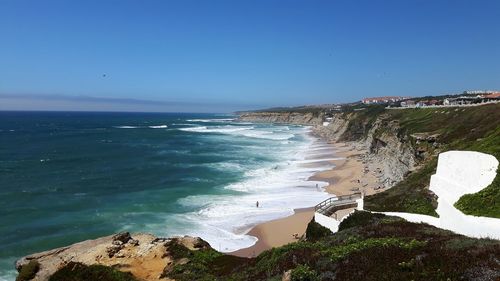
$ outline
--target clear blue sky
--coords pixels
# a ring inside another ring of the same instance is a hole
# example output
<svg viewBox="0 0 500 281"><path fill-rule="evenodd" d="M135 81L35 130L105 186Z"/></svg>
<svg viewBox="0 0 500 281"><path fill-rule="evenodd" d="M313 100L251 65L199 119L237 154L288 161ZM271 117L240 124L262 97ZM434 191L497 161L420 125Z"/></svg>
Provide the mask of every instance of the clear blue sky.
<svg viewBox="0 0 500 281"><path fill-rule="evenodd" d="M354 101L366 96L389 95L423 95L456 92L468 89L500 89L500 1L474 0L396 0L392 1L240 0L182 0L174 1L76 0L44 1L0 0L0 109L76 109L117 110L124 109L182 111L224 111L272 106Z"/></svg>

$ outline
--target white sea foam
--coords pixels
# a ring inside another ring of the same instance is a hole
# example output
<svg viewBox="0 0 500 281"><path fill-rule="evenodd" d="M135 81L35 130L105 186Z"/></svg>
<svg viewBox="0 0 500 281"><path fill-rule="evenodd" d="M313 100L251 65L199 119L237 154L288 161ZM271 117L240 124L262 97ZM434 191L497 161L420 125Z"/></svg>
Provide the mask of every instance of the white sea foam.
<svg viewBox="0 0 500 281"><path fill-rule="evenodd" d="M114 128L125 129L130 129L141 128L137 126L132 126L124 125L122 126L114 126Z"/></svg>
<svg viewBox="0 0 500 281"><path fill-rule="evenodd" d="M197 126L197 124L187 123L173 123L170 125L177 126Z"/></svg>
<svg viewBox="0 0 500 281"><path fill-rule="evenodd" d="M229 126L215 126L209 127L203 126L191 128L182 128L178 130L180 130L196 132L205 133L231 133L249 130L253 130L253 127L245 127L233 126L227 125Z"/></svg>
<svg viewBox="0 0 500 281"><path fill-rule="evenodd" d="M273 131L262 129L257 129L252 126L240 126L226 125L224 126L201 126L185 128L179 128L178 130L191 132L204 133L214 133L227 134L241 136L251 138L263 139L274 140L287 140L293 138L295 135L291 133L278 130ZM280 129L288 132L288 127L285 127Z"/></svg>
<svg viewBox="0 0 500 281"><path fill-rule="evenodd" d="M207 127L205 126L199 126L195 127L185 128L180 128L177 130L192 132L204 132L202 131L207 129Z"/></svg>
<svg viewBox="0 0 500 281"><path fill-rule="evenodd" d="M212 122L210 123L223 122L230 122L236 120L233 118L218 118L214 119L189 119L185 121L190 122L200 122L205 123Z"/></svg>
<svg viewBox="0 0 500 281"><path fill-rule="evenodd" d="M310 159L298 161L298 163L306 164L309 163L326 162L330 161L339 160L343 158L326 158Z"/></svg>
<svg viewBox="0 0 500 281"><path fill-rule="evenodd" d="M169 126L165 125L157 125L155 126L147 126L150 128L157 129L166 128Z"/></svg>
<svg viewBox="0 0 500 281"><path fill-rule="evenodd" d="M214 169L221 170L229 170L227 169L234 170L244 170L244 169L241 164L234 162L217 162L215 163L211 163L203 165Z"/></svg>
<svg viewBox="0 0 500 281"><path fill-rule="evenodd" d="M334 167L327 161L322 160L314 167L306 167L302 161L310 161L314 159L306 160L308 149L313 145L317 145L317 141L306 136L307 131L300 128L291 130L308 140L283 145L280 141L275 142L282 146L275 150L267 147L267 153L280 160L274 164L268 163L260 168L248 169L244 174L244 180L227 185L223 189L241 192L240 194L206 195L192 195L179 200L178 204L186 208L197 210L192 212L176 215L169 219L187 226L168 234L200 236L210 243L212 247L223 252L229 252L253 245L257 240L256 238L245 234L253 225L293 214L294 209L314 206L319 202L331 196L324 191L327 182L313 181L307 181L313 174ZM231 168L234 163L220 166L222 168ZM255 207L256 201L259 201L259 208Z"/></svg>
<svg viewBox="0 0 500 281"><path fill-rule="evenodd" d="M242 134L243 136L251 138L265 139L276 140L286 140L290 139L294 137L294 134L278 133L268 132L256 131L252 131L250 132L246 132Z"/></svg>

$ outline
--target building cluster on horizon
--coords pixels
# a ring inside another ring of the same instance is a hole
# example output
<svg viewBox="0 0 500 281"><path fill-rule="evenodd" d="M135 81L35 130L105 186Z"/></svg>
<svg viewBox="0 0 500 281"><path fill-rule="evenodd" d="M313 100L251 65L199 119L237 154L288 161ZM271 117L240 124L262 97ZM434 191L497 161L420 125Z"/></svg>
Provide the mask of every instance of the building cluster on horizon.
<svg viewBox="0 0 500 281"><path fill-rule="evenodd" d="M364 104L381 104L392 103L407 99L411 98L410 97L396 96L385 96L383 97L371 97L362 99L361 102Z"/></svg>
<svg viewBox="0 0 500 281"><path fill-rule="evenodd" d="M361 102L366 105L373 104L386 104L390 107L414 108L434 106L449 106L472 105L500 102L500 91L488 90L469 90L463 92L460 94L429 97L428 99L422 98L416 98L400 96L367 97L362 99Z"/></svg>
<svg viewBox="0 0 500 281"><path fill-rule="evenodd" d="M496 102L500 102L500 92L490 92L492 93L478 95L476 96L461 96L454 98L448 98L443 101L443 105L466 105L479 104Z"/></svg>
<svg viewBox="0 0 500 281"><path fill-rule="evenodd" d="M477 105L491 103L495 103L500 102L500 92L496 91L490 91L486 92L481 92L481 94L473 95L470 94L453 97L449 97L442 99L418 100L419 101L411 100L407 100L401 101L400 106L406 108L424 107L435 106L456 106ZM471 92L470 90L465 92Z"/></svg>
<svg viewBox="0 0 500 281"><path fill-rule="evenodd" d="M499 93L498 91L492 90L466 90L468 91L464 91L463 94L468 95L485 95Z"/></svg>

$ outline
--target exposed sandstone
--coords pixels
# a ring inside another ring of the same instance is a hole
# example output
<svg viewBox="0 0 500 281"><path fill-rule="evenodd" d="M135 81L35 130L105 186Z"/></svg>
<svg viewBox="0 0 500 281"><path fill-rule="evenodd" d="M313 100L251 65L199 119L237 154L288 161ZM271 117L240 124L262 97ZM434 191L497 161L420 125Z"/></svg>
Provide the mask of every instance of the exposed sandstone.
<svg viewBox="0 0 500 281"><path fill-rule="evenodd" d="M132 273L138 280L170 280L162 275L165 268L172 264L173 260L168 251L167 243L172 239L158 238L150 234L145 234L139 233L132 236L128 233L121 233L104 237L92 240L88 240L68 246L26 256L16 262L16 267L19 271L22 266L26 265L32 260L37 260L41 266L33 280L38 281L45 281L59 269L71 262L75 262L90 265L96 264L114 267L121 271ZM185 237L181 238L174 238L188 248L194 250L209 244L198 238ZM112 256L109 251L113 252Z"/></svg>
<svg viewBox="0 0 500 281"><path fill-rule="evenodd" d="M277 123L297 124L304 125L321 125L323 121L322 116L311 113L282 112L252 112L248 113L245 113L240 116L239 120L247 122L254 122Z"/></svg>
<svg viewBox="0 0 500 281"><path fill-rule="evenodd" d="M405 135L400 136L399 133L400 126L395 120L387 120L384 115L380 115L373 123L367 124L352 124L349 122L354 122L355 113L336 113L332 115L327 126L323 126L323 114L316 117L311 113L269 112L255 112L253 113L246 113L240 116L240 120L254 122L283 123L287 123L313 126L313 133L325 139L330 142L349 141L361 151L367 151L367 153L361 156L366 166L366 172L370 172L376 175L379 180L381 187L390 188L403 179L408 172L415 170L419 162L418 155L424 156L425 151L420 151L415 149ZM439 135L425 134L417 135L421 140L430 141L434 141Z"/></svg>

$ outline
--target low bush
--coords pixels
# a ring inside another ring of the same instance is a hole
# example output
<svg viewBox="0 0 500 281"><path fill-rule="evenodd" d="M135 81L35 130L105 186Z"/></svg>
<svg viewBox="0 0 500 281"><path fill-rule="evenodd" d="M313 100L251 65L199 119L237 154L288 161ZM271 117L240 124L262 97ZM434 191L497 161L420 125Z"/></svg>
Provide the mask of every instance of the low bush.
<svg viewBox="0 0 500 281"><path fill-rule="evenodd" d="M88 281L92 280L107 281L138 281L131 273L127 272L122 272L117 270L112 267L100 265L92 265L88 266L81 263L70 262L67 265L60 269L50 277L49 281Z"/></svg>
<svg viewBox="0 0 500 281"><path fill-rule="evenodd" d="M35 277L37 272L39 271L40 265L38 261L36 260L32 260L27 264L23 266L22 266L16 279L16 281L27 281L31 280Z"/></svg>
<svg viewBox="0 0 500 281"><path fill-rule="evenodd" d="M291 271L291 281L319 281L319 278L317 272L311 269L309 266L305 265L300 265Z"/></svg>
<svg viewBox="0 0 500 281"><path fill-rule="evenodd" d="M333 234L330 230L315 222L313 218L309 223L306 230L306 238L307 240L312 242L317 241L322 238L329 236Z"/></svg>

